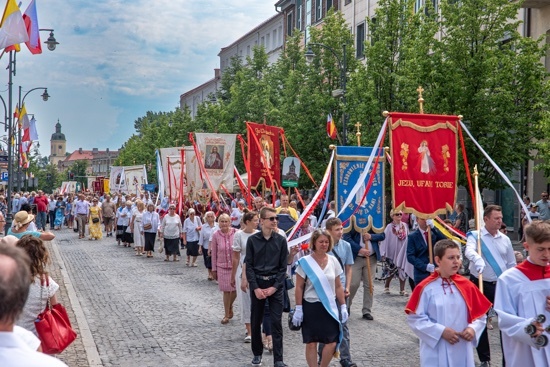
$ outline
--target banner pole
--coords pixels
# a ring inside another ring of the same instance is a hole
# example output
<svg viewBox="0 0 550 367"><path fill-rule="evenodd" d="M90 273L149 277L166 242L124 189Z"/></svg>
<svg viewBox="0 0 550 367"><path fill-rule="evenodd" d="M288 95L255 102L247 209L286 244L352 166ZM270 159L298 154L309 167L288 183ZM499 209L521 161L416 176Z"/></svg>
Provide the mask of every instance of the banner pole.
<svg viewBox="0 0 550 367"><path fill-rule="evenodd" d="M427 226L427 232L428 236L427 241L429 256L429 262L430 264L434 264L433 252L432 239L431 227L429 226Z"/></svg>
<svg viewBox="0 0 550 367"><path fill-rule="evenodd" d="M370 295L373 295L373 286L372 275L372 271L370 263L370 258L371 254L368 254L370 255L366 257L366 262L367 272L369 283L369 291ZM364 234L366 231L362 233ZM364 240L363 241L364 243Z"/></svg>
<svg viewBox="0 0 550 367"><path fill-rule="evenodd" d="M474 167L474 173L475 195L475 202L474 209L475 207L476 229L478 234L477 237L477 250L479 255L482 256L481 245L480 219L479 216L480 211L483 208L478 208L479 203L481 202L480 194L478 182L478 175L477 164ZM478 287L482 294L483 292L483 277L482 273L478 273Z"/></svg>

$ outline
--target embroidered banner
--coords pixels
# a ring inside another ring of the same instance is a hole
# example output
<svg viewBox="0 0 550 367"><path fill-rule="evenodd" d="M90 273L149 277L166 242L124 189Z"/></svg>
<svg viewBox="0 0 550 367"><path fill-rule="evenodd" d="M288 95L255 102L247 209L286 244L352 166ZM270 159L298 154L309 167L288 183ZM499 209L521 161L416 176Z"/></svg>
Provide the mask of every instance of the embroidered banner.
<svg viewBox="0 0 550 367"><path fill-rule="evenodd" d="M110 174L110 192L118 192L128 194L134 194L139 195L141 192L141 188L143 184L147 184L147 175L145 165L137 165L133 166L112 166ZM93 187L91 182L88 182L89 187ZM92 181L96 179L93 177Z"/></svg>
<svg viewBox="0 0 550 367"><path fill-rule="evenodd" d="M228 192L233 192L234 169L236 134L222 134L200 133L195 133L197 146L200 152L203 165L206 175L203 174L203 179L208 179L211 184L209 187L213 188L216 192L223 191L222 184Z"/></svg>
<svg viewBox="0 0 550 367"><path fill-rule="evenodd" d="M281 169L280 158L280 135L283 130L279 127L247 122L248 148L248 156L250 167L249 186L255 189L263 184L266 189L271 189L273 185L277 191L280 186L280 173Z"/></svg>
<svg viewBox="0 0 550 367"><path fill-rule="evenodd" d="M363 196L368 182L372 173L372 167L360 189L355 193L355 197L351 202L338 216L343 222L350 218L344 230L346 233L352 228L359 232L363 230L371 230L377 233L383 232L385 228L385 204L384 195L385 191L384 166L385 157L383 149L379 149L379 159L372 185L363 202L361 200ZM374 148L370 147L342 146L336 147L336 163L334 168L335 180L336 212L340 212L353 187L355 186L366 165L369 158Z"/></svg>
<svg viewBox="0 0 550 367"><path fill-rule="evenodd" d="M390 139L392 158L392 187L393 203L396 208L423 218L430 218L453 210L454 203L456 202L458 167L457 145L458 117L454 116L419 114L390 113Z"/></svg>
<svg viewBox="0 0 550 367"><path fill-rule="evenodd" d="M160 161L164 185L164 190L163 195L168 196L170 201L175 200L179 197L180 178L183 162L181 158L180 149L185 149L182 147L172 147L168 148L159 148Z"/></svg>

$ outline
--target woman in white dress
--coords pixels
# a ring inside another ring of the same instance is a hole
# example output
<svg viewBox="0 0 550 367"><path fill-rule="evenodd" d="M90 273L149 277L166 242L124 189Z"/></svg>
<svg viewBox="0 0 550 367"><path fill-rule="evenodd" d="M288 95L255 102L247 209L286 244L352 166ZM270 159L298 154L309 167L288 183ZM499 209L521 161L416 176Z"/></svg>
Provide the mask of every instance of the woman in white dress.
<svg viewBox="0 0 550 367"><path fill-rule="evenodd" d="M139 199L136 203L136 209L133 213L132 217L130 221L130 227L133 234L134 248L136 252L136 256L140 256L143 255L144 245L145 243L143 226L142 219L145 209L145 204Z"/></svg>
<svg viewBox="0 0 550 367"><path fill-rule="evenodd" d="M212 269L211 257L208 253L209 245L211 236L215 231L219 229L218 225L215 222L216 217L214 211L209 211L205 213L204 218L205 222L202 227L199 237L199 246L201 246L204 260L204 264L208 272L207 280L211 281L213 280Z"/></svg>
<svg viewBox="0 0 550 367"><path fill-rule="evenodd" d="M31 236L25 236L17 242L16 246L24 250L28 254L31 261L31 269L32 282L30 286L28 298L21 315L16 324L32 332L36 335L35 321L38 314L45 310L49 298L51 306L57 304L56 293L60 286L47 274L46 267L50 260L48 251L41 239Z"/></svg>
<svg viewBox="0 0 550 367"><path fill-rule="evenodd" d="M245 269L244 260L246 253L246 246L248 238L255 233L259 231L257 229L259 222L259 217L257 213L252 211L247 211L245 208L245 212L242 217L242 221L244 225L243 229L236 232L234 236L232 250L233 250L232 263L231 284L236 287L237 293L237 298L240 310L241 320L245 325L247 335L244 340L246 344L251 342L251 328L250 324L251 308L251 303L247 279Z"/></svg>

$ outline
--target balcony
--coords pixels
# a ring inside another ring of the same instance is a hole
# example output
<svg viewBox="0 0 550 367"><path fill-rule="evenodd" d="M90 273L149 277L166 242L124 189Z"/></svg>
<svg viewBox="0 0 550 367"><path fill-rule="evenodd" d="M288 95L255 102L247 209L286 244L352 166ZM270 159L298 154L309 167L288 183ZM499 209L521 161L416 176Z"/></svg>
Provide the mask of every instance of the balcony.
<svg viewBox="0 0 550 367"><path fill-rule="evenodd" d="M521 6L524 8L542 8L548 6L550 6L550 0L524 0Z"/></svg>

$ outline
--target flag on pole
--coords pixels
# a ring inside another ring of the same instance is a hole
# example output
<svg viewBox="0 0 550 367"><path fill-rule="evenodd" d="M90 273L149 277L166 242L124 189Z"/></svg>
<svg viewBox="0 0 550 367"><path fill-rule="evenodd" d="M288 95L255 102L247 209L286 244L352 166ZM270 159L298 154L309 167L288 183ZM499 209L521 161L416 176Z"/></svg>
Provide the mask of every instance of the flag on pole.
<svg viewBox="0 0 550 367"><path fill-rule="evenodd" d="M29 41L29 38L21 12L15 1L16 0L8 0L6 4L0 25L0 48L5 48L23 42Z"/></svg>
<svg viewBox="0 0 550 367"><path fill-rule="evenodd" d="M32 54L38 54L42 53L41 43L40 39L39 30L38 20L35 0L32 0L23 14L23 18L29 39L26 43L26 45Z"/></svg>
<svg viewBox="0 0 550 367"><path fill-rule="evenodd" d="M327 131L327 134L329 138L335 140L337 137L337 130L331 114L329 113L327 116L327 123L326 127Z"/></svg>
<svg viewBox="0 0 550 367"><path fill-rule="evenodd" d="M34 119L34 115L30 121L29 130L30 139L31 141L35 141L39 140L37 130L35 117Z"/></svg>

